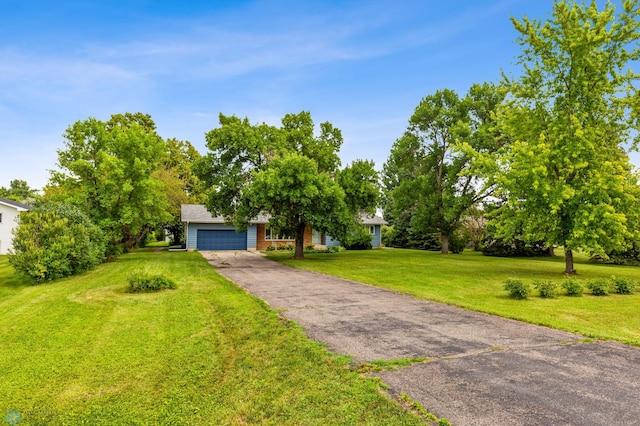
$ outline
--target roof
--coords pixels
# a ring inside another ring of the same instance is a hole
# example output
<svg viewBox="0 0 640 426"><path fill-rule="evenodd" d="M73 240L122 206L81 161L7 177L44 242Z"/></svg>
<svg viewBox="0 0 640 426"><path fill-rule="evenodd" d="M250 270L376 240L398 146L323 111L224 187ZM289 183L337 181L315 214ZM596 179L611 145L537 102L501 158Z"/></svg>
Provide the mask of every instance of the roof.
<svg viewBox="0 0 640 426"><path fill-rule="evenodd" d="M381 217L376 215L372 215L362 214L361 216L362 222L360 222L364 225L385 225L388 223Z"/></svg>
<svg viewBox="0 0 640 426"><path fill-rule="evenodd" d="M221 224L225 223L225 220L223 216L218 216L214 217L206 208L203 204L183 204L181 207L181 221L184 222L210 223ZM268 223L268 217L264 215L260 215L255 219L249 222L253 224L262 223Z"/></svg>
<svg viewBox="0 0 640 426"><path fill-rule="evenodd" d="M4 198L0 198L0 204L15 208L19 211L26 211L31 210L31 206L24 204L11 200Z"/></svg>
<svg viewBox="0 0 640 426"><path fill-rule="evenodd" d="M181 221L185 222L208 223L221 224L225 223L224 216L219 216L213 217L211 213L207 210L205 206L201 204L183 204L181 207ZM362 214L362 225L382 225L387 223L384 219L378 216ZM258 217L250 221L251 224L259 224L268 223L269 219L269 215L259 215Z"/></svg>

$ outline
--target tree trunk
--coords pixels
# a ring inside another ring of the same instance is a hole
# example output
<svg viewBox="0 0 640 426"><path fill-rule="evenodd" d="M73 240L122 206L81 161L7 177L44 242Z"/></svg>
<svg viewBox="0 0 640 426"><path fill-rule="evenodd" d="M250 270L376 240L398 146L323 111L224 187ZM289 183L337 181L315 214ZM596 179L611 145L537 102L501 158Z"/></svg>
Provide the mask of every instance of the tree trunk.
<svg viewBox="0 0 640 426"><path fill-rule="evenodd" d="M441 236L441 240L442 246L441 253L444 254L448 254L449 252L449 235L447 234L442 233Z"/></svg>
<svg viewBox="0 0 640 426"><path fill-rule="evenodd" d="M299 259L304 259L304 235L305 225L301 224L296 227L295 232L295 246L294 259L301 260Z"/></svg>
<svg viewBox="0 0 640 426"><path fill-rule="evenodd" d="M563 272L567 275L572 275L576 273L576 272L574 268L573 253L570 249L565 249L565 272Z"/></svg>

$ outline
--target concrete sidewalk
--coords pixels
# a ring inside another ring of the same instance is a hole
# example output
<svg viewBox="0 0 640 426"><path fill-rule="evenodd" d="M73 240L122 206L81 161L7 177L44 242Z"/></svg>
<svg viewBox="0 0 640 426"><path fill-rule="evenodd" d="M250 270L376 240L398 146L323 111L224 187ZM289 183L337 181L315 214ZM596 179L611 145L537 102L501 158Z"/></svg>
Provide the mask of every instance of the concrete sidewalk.
<svg viewBox="0 0 640 426"><path fill-rule="evenodd" d="M396 371L377 373L396 396L404 392L440 417L446 417L455 425L640 425L640 349L610 342L580 343L582 336L421 300L375 287L315 273L293 269L267 259L259 253L241 252L202 252L203 256L223 275L265 301L274 309L283 309L282 316L294 320L304 328L310 338L323 342L334 352L351 355L356 361L391 360L401 358L427 357L430 361Z"/></svg>

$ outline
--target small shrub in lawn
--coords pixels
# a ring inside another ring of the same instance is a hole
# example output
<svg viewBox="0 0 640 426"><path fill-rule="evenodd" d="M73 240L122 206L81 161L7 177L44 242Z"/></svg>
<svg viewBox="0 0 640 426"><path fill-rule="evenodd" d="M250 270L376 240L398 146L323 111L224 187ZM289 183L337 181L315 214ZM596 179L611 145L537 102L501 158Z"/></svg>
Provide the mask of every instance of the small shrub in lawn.
<svg viewBox="0 0 640 426"><path fill-rule="evenodd" d="M504 290L509 292L510 298L521 299L526 299L530 293L530 289L528 285L524 283L520 280L514 279L509 279L505 281Z"/></svg>
<svg viewBox="0 0 640 426"><path fill-rule="evenodd" d="M273 244L269 244L266 248L266 251L275 251L276 249L274 245Z"/></svg>
<svg viewBox="0 0 640 426"><path fill-rule="evenodd" d="M572 296L577 297L582 296L583 292L583 287L581 283L577 280L573 278L568 278L562 283L562 287L565 289L567 296Z"/></svg>
<svg viewBox="0 0 640 426"><path fill-rule="evenodd" d="M286 250L291 251L295 250L295 245L290 243L289 242L286 246Z"/></svg>
<svg viewBox="0 0 640 426"><path fill-rule="evenodd" d="M279 243L277 247L278 250L287 250L287 245L283 243Z"/></svg>
<svg viewBox="0 0 640 426"><path fill-rule="evenodd" d="M595 280L588 283L588 286L594 296L604 296L608 294L609 288L609 281L604 279L598 279L600 280Z"/></svg>
<svg viewBox="0 0 640 426"><path fill-rule="evenodd" d="M161 275L153 275L140 272L129 275L128 280L129 286L128 291L131 293L154 292L166 289L175 289L176 285L174 281Z"/></svg>
<svg viewBox="0 0 640 426"><path fill-rule="evenodd" d="M315 249L315 245L313 244L308 244L305 248L305 250L309 251L313 251Z"/></svg>
<svg viewBox="0 0 640 426"><path fill-rule="evenodd" d="M534 282L534 287L539 290L540 297L547 298L552 298L556 297L558 285L557 283L548 280L546 281L538 281Z"/></svg>
<svg viewBox="0 0 640 426"><path fill-rule="evenodd" d="M626 295L631 294L635 291L636 287L636 283L632 280L627 278L623 278L612 276L609 279L612 285L614 293L619 294L624 294Z"/></svg>

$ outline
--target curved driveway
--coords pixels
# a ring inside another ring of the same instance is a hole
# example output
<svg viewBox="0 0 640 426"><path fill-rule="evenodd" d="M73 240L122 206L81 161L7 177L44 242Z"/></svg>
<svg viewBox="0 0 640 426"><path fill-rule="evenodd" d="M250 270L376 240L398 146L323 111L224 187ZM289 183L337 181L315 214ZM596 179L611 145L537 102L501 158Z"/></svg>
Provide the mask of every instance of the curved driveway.
<svg viewBox="0 0 640 426"><path fill-rule="evenodd" d="M269 260L258 252L200 252L221 274L282 312L282 316L297 322L312 339L325 343L331 351L350 355L357 361L387 360L425 357L429 360L400 370L377 373L396 396L404 392L440 417L445 417L457 425L640 425L640 349L611 342L580 343L582 336L422 300L375 287L316 273L294 269Z"/></svg>

